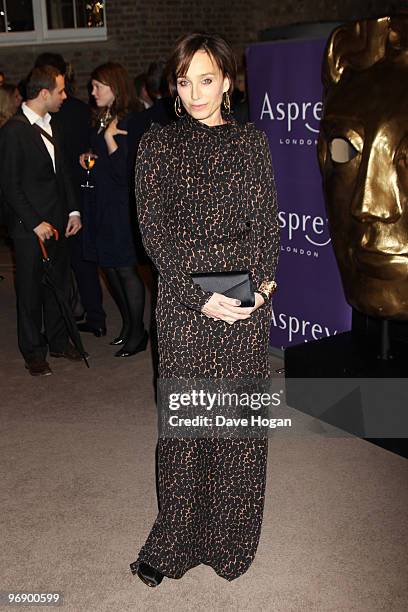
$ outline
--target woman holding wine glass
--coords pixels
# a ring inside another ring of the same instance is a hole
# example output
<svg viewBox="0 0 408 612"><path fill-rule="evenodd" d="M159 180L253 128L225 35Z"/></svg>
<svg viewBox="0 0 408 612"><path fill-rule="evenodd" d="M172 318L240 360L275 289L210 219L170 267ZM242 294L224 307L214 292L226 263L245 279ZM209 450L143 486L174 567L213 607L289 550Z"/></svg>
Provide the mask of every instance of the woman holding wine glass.
<svg viewBox="0 0 408 612"><path fill-rule="evenodd" d="M111 345L122 345L114 356L128 357L146 348L148 336L143 323L145 292L143 283L136 269L137 259L135 244L134 222L131 215L131 204L134 166L137 145L141 136L141 128L134 110L134 95L132 85L125 69L118 63L108 62L96 68L91 75L92 91L96 106L94 113L91 137L91 150L80 155L80 164L88 173L86 182L83 186L87 193L84 224L84 258L94 260L103 268L112 294L122 316L122 328L118 336L112 341ZM81 331L93 331L85 328Z"/></svg>

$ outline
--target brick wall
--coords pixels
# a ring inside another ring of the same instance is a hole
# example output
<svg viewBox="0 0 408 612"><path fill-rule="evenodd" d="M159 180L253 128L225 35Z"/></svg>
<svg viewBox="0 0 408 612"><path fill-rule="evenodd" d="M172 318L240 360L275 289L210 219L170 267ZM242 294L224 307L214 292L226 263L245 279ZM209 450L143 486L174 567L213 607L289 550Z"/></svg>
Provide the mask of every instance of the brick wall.
<svg viewBox="0 0 408 612"><path fill-rule="evenodd" d="M144 70L150 61L165 57L178 36L192 30L218 31L230 41L237 53L241 55L246 45L257 40L259 31L273 26L314 21L339 21L383 15L408 5L405 0L237 0L233 3L229 0L210 0L205 3L193 0L107 0L108 41L100 43L59 44L0 48L0 69L5 71L10 82L16 82L26 75L37 55L45 51L54 51L62 53L66 59L73 62L78 82L78 95L86 99L86 84L92 69L107 59L121 62L134 75Z"/></svg>

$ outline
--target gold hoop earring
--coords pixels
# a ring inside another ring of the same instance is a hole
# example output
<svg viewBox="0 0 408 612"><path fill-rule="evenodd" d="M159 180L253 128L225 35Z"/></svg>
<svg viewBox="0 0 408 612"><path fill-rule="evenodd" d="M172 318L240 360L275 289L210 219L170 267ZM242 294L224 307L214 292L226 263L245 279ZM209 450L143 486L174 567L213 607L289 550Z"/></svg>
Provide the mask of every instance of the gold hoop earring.
<svg viewBox="0 0 408 612"><path fill-rule="evenodd" d="M228 92L229 91L225 92L225 96L223 99L223 104L226 114L230 114L231 110L230 98Z"/></svg>
<svg viewBox="0 0 408 612"><path fill-rule="evenodd" d="M174 103L174 111L177 116L180 117L182 116L182 111L181 100L178 94L177 96Z"/></svg>

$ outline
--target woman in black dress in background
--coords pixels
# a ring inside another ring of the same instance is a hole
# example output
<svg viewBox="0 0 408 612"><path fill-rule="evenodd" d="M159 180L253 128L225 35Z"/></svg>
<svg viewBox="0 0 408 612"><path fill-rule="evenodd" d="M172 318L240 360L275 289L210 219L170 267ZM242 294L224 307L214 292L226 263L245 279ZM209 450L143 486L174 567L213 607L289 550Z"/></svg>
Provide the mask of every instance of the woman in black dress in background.
<svg viewBox="0 0 408 612"><path fill-rule="evenodd" d="M118 357L128 357L146 348L148 336L143 323L145 296L144 285L136 270L137 258L135 243L135 224L132 220L130 201L133 201L134 169L137 147L143 132L137 114L133 113L134 107L133 87L126 71L120 64L109 62L95 69L91 76L92 92L96 105L91 141L92 153L96 160L92 173L92 180L96 189L88 190L84 213L84 258L97 262L104 270L112 294L119 308L122 318L122 328L118 336L110 344L123 346L114 354ZM81 165L86 169L83 152L80 159Z"/></svg>
<svg viewBox="0 0 408 612"><path fill-rule="evenodd" d="M229 94L232 90L236 67L232 49L218 35L190 34L178 42L169 63L169 85L177 96L175 104L181 116L180 121L165 127L153 126L141 140L136 166L136 197L141 233L146 250L159 271L159 297L156 311L159 349L159 374L162 379L249 379L269 377L268 350L272 295L279 247L279 236L275 188L267 138L253 124L241 125L229 116ZM164 577L179 578L189 569L201 563L209 565L224 579L233 580L245 572L255 556L262 522L267 458L267 438L179 438L159 437L158 448L159 513L147 540L130 570L150 586L157 586ZM255 307L241 308L235 300L216 293L205 293L191 281L190 272L250 269L255 286Z"/></svg>

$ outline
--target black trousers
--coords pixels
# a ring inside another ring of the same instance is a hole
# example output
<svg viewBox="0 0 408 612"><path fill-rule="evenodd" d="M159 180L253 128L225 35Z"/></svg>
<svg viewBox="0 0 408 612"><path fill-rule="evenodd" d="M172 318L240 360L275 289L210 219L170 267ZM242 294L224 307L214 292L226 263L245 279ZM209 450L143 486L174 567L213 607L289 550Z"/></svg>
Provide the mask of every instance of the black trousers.
<svg viewBox="0 0 408 612"><path fill-rule="evenodd" d="M15 251L16 267L17 323L18 331L18 343L20 351L27 362L36 358L45 359L47 352L47 347L54 352L60 352L65 350L69 341L67 330L59 305L53 291L43 285L44 266L37 236L33 234L26 237L13 239ZM62 235L57 242L52 239L45 242L48 254L52 262L53 277L57 285L69 297L69 253L67 239Z"/></svg>

